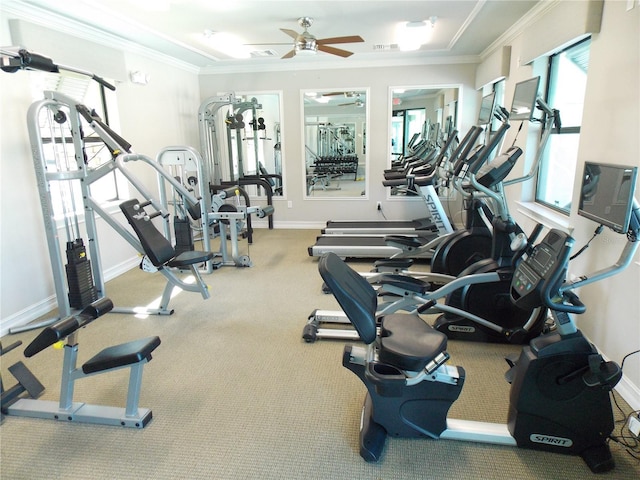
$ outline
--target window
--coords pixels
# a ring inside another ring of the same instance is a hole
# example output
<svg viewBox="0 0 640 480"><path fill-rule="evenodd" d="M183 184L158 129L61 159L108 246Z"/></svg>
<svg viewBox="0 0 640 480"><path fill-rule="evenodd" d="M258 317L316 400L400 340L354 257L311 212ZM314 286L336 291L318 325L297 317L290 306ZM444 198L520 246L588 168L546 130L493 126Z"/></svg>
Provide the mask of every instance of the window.
<svg viewBox="0 0 640 480"><path fill-rule="evenodd" d="M549 57L546 99L549 106L560 111L561 127L560 131L553 130L543 153L536 188L536 201L542 204L568 215L570 211L576 165L589 59L590 39L586 39L563 50Z"/></svg>
<svg viewBox="0 0 640 480"><path fill-rule="evenodd" d="M42 99L42 91L54 91L62 93L84 104L89 108L95 110L105 123L113 125L113 121L117 118L115 95L88 77L65 72L55 74L36 71L29 72L32 95L34 102ZM71 137L68 122L61 124L51 121L50 114L46 109L41 112L40 127L43 134L43 150L45 163L52 171L75 170L74 148L60 139ZM80 188L76 181L53 181L50 185L54 216L58 221L76 215L83 215L84 211ZM92 197L102 205L122 199L128 190L126 181L116 170L90 184ZM92 137L92 130L82 118L83 132L87 135L84 150L86 162L94 168L106 162L112 161L111 154L103 143Z"/></svg>
<svg viewBox="0 0 640 480"><path fill-rule="evenodd" d="M416 109L396 110L393 111L392 122L392 156L404 155L407 153L406 149L415 135L424 134L423 130L426 119L426 108L414 108Z"/></svg>

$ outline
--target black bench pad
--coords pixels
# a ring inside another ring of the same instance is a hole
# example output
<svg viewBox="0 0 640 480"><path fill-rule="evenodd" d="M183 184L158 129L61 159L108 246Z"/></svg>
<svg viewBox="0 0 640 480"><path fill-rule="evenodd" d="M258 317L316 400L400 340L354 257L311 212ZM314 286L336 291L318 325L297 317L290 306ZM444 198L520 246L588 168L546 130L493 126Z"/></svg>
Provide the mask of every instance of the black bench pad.
<svg viewBox="0 0 640 480"><path fill-rule="evenodd" d="M381 320L379 357L380 361L394 366L402 370L415 371L421 370L440 353L446 350L447 336L443 333L436 330L425 322L420 316L414 314L398 313L383 316Z"/></svg>
<svg viewBox="0 0 640 480"><path fill-rule="evenodd" d="M166 264L171 267L187 267L194 264L204 262L210 260L215 255L211 252L195 251L186 251L181 253L173 259Z"/></svg>
<svg viewBox="0 0 640 480"><path fill-rule="evenodd" d="M146 358L159 346L161 342L159 336L154 336L106 348L87 361L82 367L83 372L87 374L124 366L140 362Z"/></svg>

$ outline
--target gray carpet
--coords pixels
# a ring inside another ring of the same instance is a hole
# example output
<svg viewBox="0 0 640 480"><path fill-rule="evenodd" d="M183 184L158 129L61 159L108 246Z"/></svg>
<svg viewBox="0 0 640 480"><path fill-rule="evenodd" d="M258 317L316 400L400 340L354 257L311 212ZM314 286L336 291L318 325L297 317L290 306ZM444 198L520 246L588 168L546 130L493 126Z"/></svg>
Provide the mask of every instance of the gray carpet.
<svg viewBox="0 0 640 480"><path fill-rule="evenodd" d="M172 316L139 318L111 313L86 327L79 333L80 362L87 359L106 346L152 335L160 336L162 343L145 369L140 406L152 408L154 417L146 429L138 430L5 416L1 429L1 479L481 479L576 479L599 478L636 479L640 477L640 464L619 447L612 445L617 467L611 474L593 475L580 458L504 447L452 441L389 439L380 463L368 464L357 454L360 411L365 391L359 379L340 365L344 342L326 340L308 345L301 340L302 327L314 308L335 309L333 297L321 293L316 261L307 256L306 248L314 242L317 231L258 230L251 248L252 268L223 268L205 277L213 295L206 302L198 294L182 292L171 301L176 313ZM494 422L505 422L509 386L504 380L504 356L518 350L515 346L450 342L451 364L463 365L468 375L460 400L452 407L451 417ZM117 306L147 305L160 295L164 284L163 276L134 270L107 284L108 293ZM43 399L58 400L62 351L51 348L27 360L19 348L0 358L6 388L13 383L5 368L22 359L46 387ZM78 381L74 400L97 404L124 406L127 375L126 369ZM3 339L5 345L19 339L26 345L38 332L26 332ZM366 272L371 263L358 261L355 267Z"/></svg>

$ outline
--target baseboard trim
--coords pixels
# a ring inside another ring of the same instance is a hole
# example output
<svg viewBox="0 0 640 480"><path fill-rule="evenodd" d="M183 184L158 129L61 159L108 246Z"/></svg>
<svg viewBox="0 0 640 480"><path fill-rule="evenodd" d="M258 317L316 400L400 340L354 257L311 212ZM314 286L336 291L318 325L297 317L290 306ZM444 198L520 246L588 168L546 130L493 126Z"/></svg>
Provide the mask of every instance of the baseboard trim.
<svg viewBox="0 0 640 480"><path fill-rule="evenodd" d="M289 221L280 221L274 220L274 229L321 229L326 227L326 222L322 221L311 222ZM268 222L265 220L256 220L252 219L252 228L268 228Z"/></svg>
<svg viewBox="0 0 640 480"><path fill-rule="evenodd" d="M11 329L22 327L57 308L56 298L55 293L45 299L29 306L22 310L0 321L0 337L7 335ZM140 257L136 256L128 259L104 271L104 276L105 282L115 278L140 264Z"/></svg>
<svg viewBox="0 0 640 480"><path fill-rule="evenodd" d="M616 386L615 390L629 405L634 412L640 410L640 388L627 379L623 374L622 378Z"/></svg>

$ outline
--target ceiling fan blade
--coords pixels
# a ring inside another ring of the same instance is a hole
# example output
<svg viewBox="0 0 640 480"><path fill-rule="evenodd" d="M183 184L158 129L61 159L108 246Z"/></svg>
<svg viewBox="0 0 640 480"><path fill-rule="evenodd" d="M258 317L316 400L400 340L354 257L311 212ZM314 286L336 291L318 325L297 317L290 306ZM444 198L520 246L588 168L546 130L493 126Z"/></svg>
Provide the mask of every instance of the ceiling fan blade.
<svg viewBox="0 0 640 480"><path fill-rule="evenodd" d="M355 102L350 102L352 103L347 103L339 104L336 106L345 106L354 105L357 103Z"/></svg>
<svg viewBox="0 0 640 480"><path fill-rule="evenodd" d="M297 38L299 34L298 33L294 31L289 29L285 29L281 28L280 30L294 39L296 39Z"/></svg>
<svg viewBox="0 0 640 480"><path fill-rule="evenodd" d="M288 52L288 53L281 57L281 59L286 59L291 58L295 56L295 49L292 50Z"/></svg>
<svg viewBox="0 0 640 480"><path fill-rule="evenodd" d="M335 55L340 56L345 58L350 56L354 54L351 52L333 47L325 45L318 45L318 50Z"/></svg>
<svg viewBox="0 0 640 480"><path fill-rule="evenodd" d="M352 43L365 42L361 37L356 35L354 36L348 36L336 37L320 39L316 40L318 45L334 44L347 43Z"/></svg>
<svg viewBox="0 0 640 480"><path fill-rule="evenodd" d="M280 45L291 45L291 42L274 42L270 43L246 43L242 45L251 46L261 46Z"/></svg>

